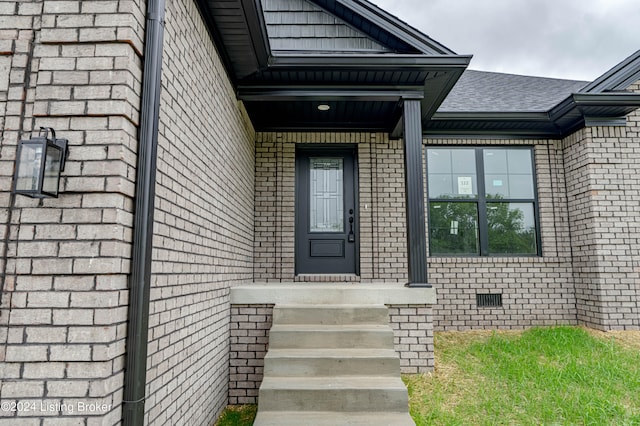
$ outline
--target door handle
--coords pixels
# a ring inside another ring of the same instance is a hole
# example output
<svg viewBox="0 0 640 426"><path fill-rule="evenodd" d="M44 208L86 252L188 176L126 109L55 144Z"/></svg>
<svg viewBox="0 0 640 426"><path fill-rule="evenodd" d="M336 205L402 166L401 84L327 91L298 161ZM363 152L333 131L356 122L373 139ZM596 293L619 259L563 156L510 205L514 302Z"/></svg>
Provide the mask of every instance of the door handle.
<svg viewBox="0 0 640 426"><path fill-rule="evenodd" d="M349 219L349 224L350 230L348 236L348 242L353 243L355 242L355 236L353 227L354 225L354 219L353 215L354 211L355 210L351 209L349 211L350 216Z"/></svg>

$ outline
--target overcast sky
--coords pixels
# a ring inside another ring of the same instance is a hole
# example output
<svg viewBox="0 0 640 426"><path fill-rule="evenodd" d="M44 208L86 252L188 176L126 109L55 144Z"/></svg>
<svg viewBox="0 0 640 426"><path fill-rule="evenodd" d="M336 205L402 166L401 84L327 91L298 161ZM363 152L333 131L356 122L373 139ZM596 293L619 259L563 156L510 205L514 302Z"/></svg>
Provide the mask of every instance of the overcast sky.
<svg viewBox="0 0 640 426"><path fill-rule="evenodd" d="M371 0L371 1L459 54L474 54L470 69L591 81L627 57L640 48L640 0Z"/></svg>

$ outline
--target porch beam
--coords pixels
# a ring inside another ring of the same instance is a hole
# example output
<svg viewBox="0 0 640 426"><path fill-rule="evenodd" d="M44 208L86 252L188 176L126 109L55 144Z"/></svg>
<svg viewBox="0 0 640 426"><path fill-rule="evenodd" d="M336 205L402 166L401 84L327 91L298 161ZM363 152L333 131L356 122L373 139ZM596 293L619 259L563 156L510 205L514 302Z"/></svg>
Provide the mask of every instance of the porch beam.
<svg viewBox="0 0 640 426"><path fill-rule="evenodd" d="M408 287L432 287L427 282L427 265L426 242L423 164L422 133L422 124L421 103L419 99L404 99L403 104L405 176L406 222L408 265Z"/></svg>
<svg viewBox="0 0 640 426"><path fill-rule="evenodd" d="M312 87L287 88L277 87L241 87L238 88L238 98L243 101L357 101L398 101L405 97L410 97L413 99L421 99L424 95L422 88L417 88L401 89L397 88L383 89L369 88L361 89L353 89L341 87L324 88Z"/></svg>

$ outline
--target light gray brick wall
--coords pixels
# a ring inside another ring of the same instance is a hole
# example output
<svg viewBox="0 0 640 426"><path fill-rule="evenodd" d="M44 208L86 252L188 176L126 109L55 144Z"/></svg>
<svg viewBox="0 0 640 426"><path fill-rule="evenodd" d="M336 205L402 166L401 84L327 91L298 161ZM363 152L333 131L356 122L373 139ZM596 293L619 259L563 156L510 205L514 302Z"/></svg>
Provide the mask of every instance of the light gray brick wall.
<svg viewBox="0 0 640 426"><path fill-rule="evenodd" d="M449 145L525 145L534 147L542 245L542 257L428 257L428 281L437 289L438 301L434 308L434 325L436 330L457 330L491 328L522 328L537 325L576 324L575 294L571 262L571 244L569 229L562 149L560 141L542 140L426 139L426 146ZM499 308L479 308L476 304L476 293L501 293L503 306Z"/></svg>
<svg viewBox="0 0 640 426"><path fill-rule="evenodd" d="M256 281L293 281L295 277L294 267L295 203L295 144L328 144L337 143L357 145L360 228L360 241L361 281L406 282L407 274L404 199L404 181L403 150L401 141L390 141L386 134L374 133L258 133L256 137L256 172L255 191L256 209L255 259L254 276Z"/></svg>
<svg viewBox="0 0 640 426"><path fill-rule="evenodd" d="M264 369L264 358L268 349L269 331L272 325L273 305L266 304L262 305L232 305L231 310L229 392L229 404L257 404L258 390L262 381Z"/></svg>
<svg viewBox="0 0 640 426"><path fill-rule="evenodd" d="M17 414L26 422L41 423L34 417L47 416L46 425L58 417L61 423L114 424L120 421L128 297L127 278L129 266L141 67L141 56L144 19L144 1L7 1L0 4L0 69L9 71L0 73L0 174L3 178L0 188L1 256L3 270L0 321L1 399L5 401L38 403L31 412L1 412L3 420L17 425ZM41 126L50 126L70 142L68 161L60 184L61 194L58 199L36 200L10 194L16 147L20 138L28 138ZM98 410L82 410L82 404L101 404Z"/></svg>
<svg viewBox="0 0 640 426"><path fill-rule="evenodd" d="M211 425L228 402L230 318L229 289L235 284L253 281L254 183L254 132L229 80L193 0L167 1L160 116L157 178L147 374L146 425Z"/></svg>
<svg viewBox="0 0 640 426"><path fill-rule="evenodd" d="M626 127L588 127L563 140L567 178L567 184L576 288L578 321L588 326L604 330L615 329L640 329L640 271L637 266L640 255L640 226L638 222L638 212L640 208L640 154L637 147L640 142L640 115L637 111L628 117ZM640 92L640 87L637 83L631 88Z"/></svg>
<svg viewBox="0 0 640 426"><path fill-rule="evenodd" d="M381 135L378 139L371 141L368 145L358 144L358 156L363 160L360 179L361 247L362 279L366 281L378 281L406 283L408 268L407 262L405 197L404 186L404 161L403 142L399 140L390 141Z"/></svg>
<svg viewBox="0 0 640 426"><path fill-rule="evenodd" d="M434 334L433 311L432 306L416 305L391 305L388 307L390 324L394 331L394 346L399 355L401 372L407 374L414 374L432 371L435 365L434 350Z"/></svg>

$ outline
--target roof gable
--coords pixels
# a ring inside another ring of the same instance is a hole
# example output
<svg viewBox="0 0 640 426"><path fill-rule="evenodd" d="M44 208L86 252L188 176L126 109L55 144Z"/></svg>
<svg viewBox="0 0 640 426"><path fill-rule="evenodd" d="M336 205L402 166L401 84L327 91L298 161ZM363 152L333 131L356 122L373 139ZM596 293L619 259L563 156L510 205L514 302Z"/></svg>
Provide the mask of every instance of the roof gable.
<svg viewBox="0 0 640 426"><path fill-rule="evenodd" d="M304 51L318 53L322 52L339 53L353 52L358 53L378 53L391 52L391 49L377 42L363 32L357 30L341 19L329 13L318 6L307 0L261 0L270 48L274 53Z"/></svg>
<svg viewBox="0 0 640 426"><path fill-rule="evenodd" d="M391 47L396 53L434 55L456 55L453 51L394 16L366 0L310 0L321 7L353 26L357 27L374 39L385 45Z"/></svg>

